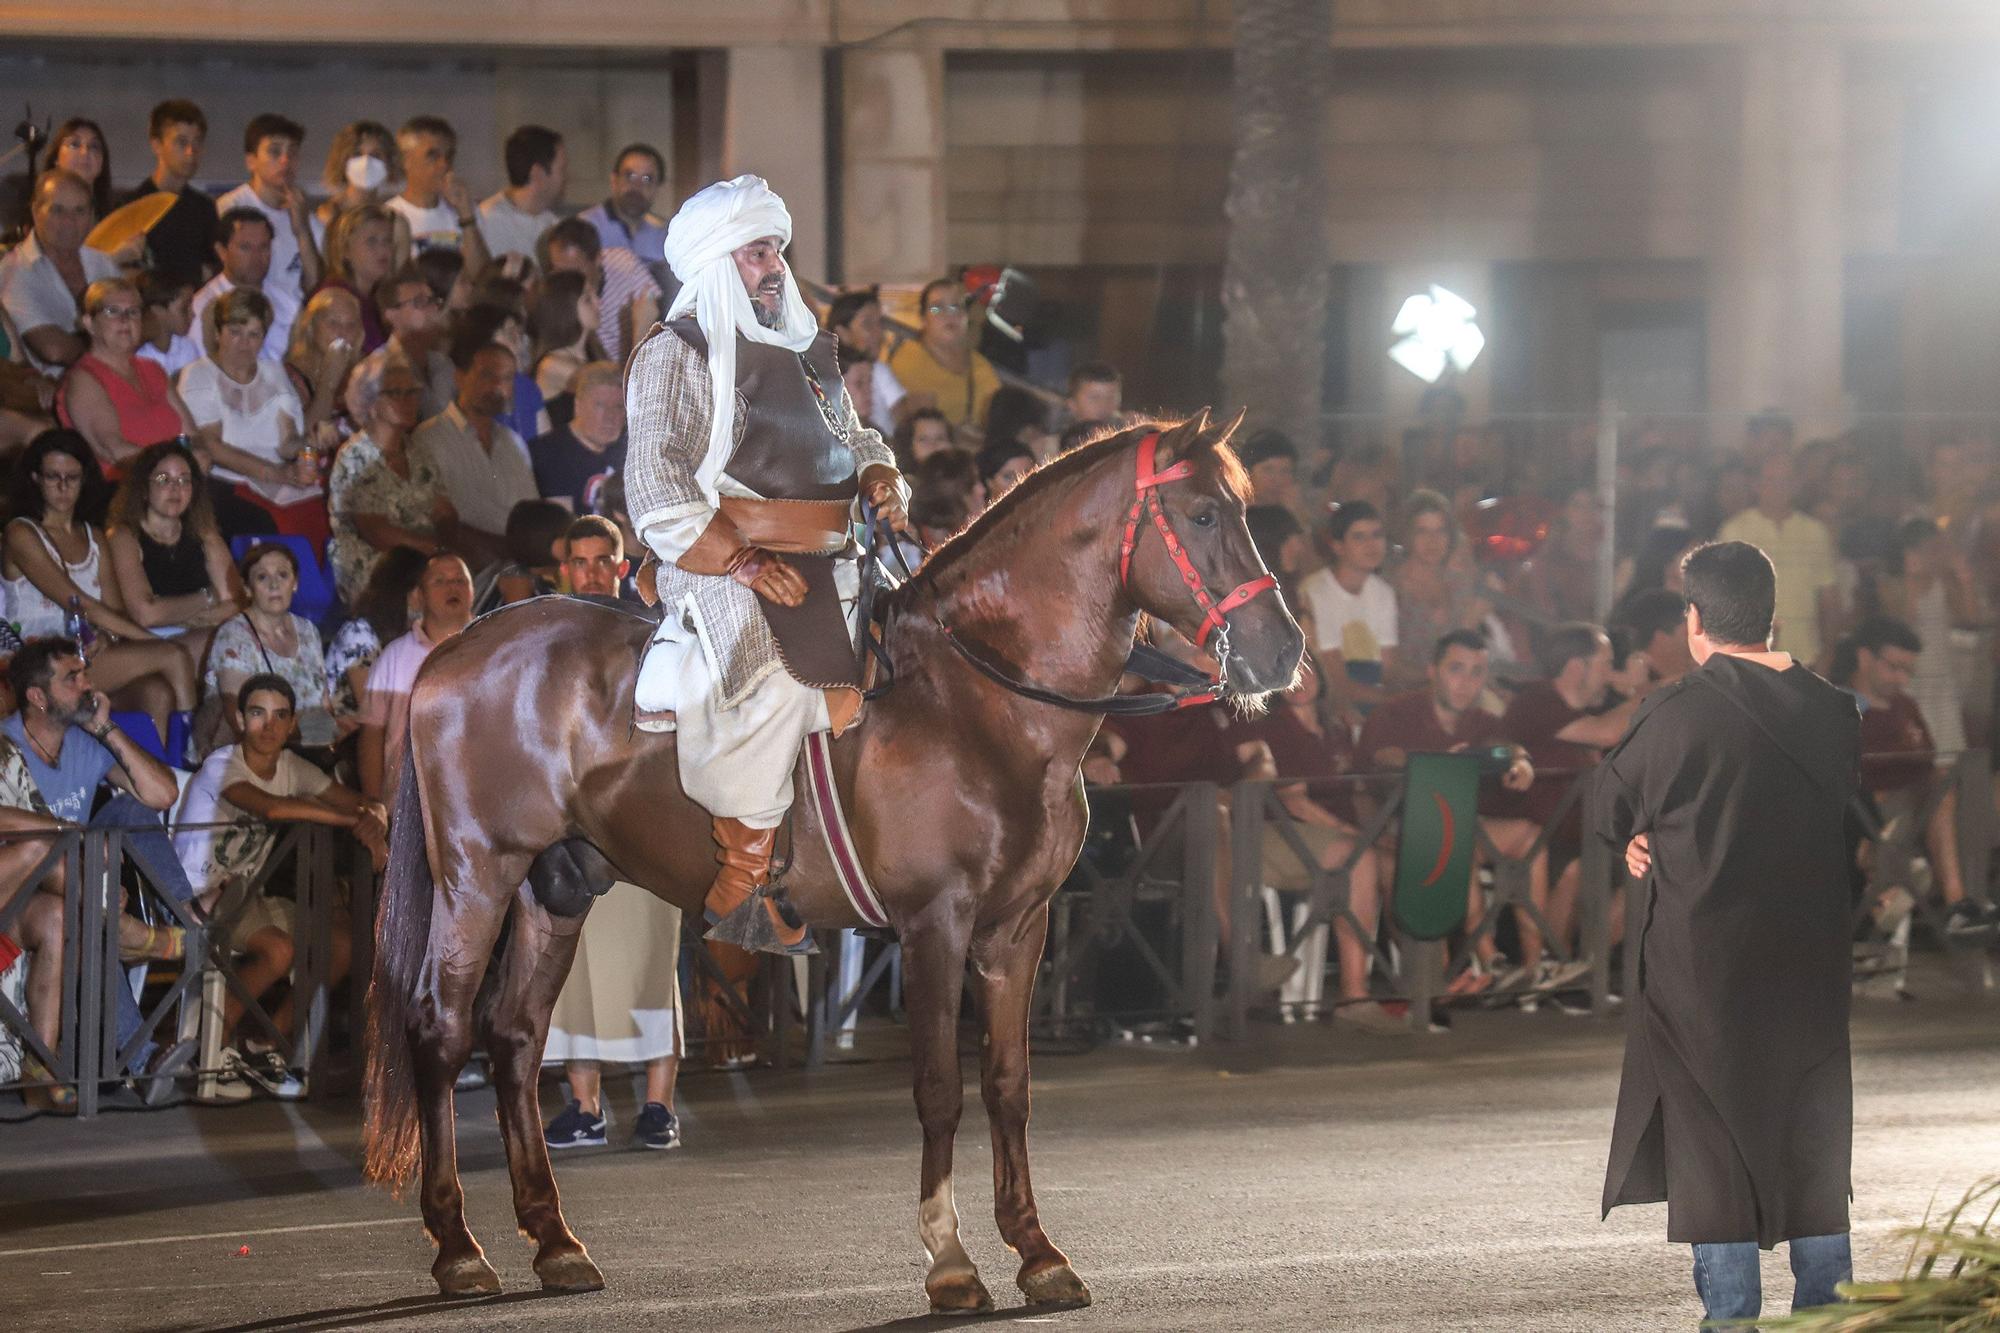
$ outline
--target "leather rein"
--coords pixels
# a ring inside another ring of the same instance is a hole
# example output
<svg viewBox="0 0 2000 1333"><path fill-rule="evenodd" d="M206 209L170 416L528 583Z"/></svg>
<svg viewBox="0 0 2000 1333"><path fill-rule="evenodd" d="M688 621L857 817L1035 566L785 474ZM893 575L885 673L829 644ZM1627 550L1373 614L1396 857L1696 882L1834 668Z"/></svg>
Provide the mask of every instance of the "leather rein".
<svg viewBox="0 0 2000 1333"><path fill-rule="evenodd" d="M1162 471L1155 468L1159 431L1147 434L1138 446L1134 480L1135 496L1120 543L1119 585L1129 594L1132 557L1144 533L1139 523L1148 516L1196 605L1205 613L1194 642L1204 650L1213 638L1219 671L1213 679L1148 644L1135 643L1124 670L1152 682L1170 686L1169 692L1129 695L1075 696L1034 684L987 646L958 633L938 615L932 619L954 650L981 674L1012 693L1037 702L1074 711L1113 716L1147 716L1210 703L1226 693L1229 646L1228 613L1278 586L1270 573L1245 581L1219 600L1212 595L1171 525L1159 496L1161 486L1192 477L1194 464L1185 458ZM887 655L864 629L885 674L888 668ZM871 523L868 563L872 567L878 537ZM890 677L868 695L872 698L888 689L894 678ZM864 594L864 607L873 599Z"/></svg>

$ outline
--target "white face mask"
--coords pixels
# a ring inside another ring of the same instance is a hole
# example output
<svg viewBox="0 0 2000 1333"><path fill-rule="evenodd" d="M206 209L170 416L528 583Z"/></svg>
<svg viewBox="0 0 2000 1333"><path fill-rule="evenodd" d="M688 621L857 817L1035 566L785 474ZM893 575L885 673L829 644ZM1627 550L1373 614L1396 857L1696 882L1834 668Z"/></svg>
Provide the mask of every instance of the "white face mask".
<svg viewBox="0 0 2000 1333"><path fill-rule="evenodd" d="M348 183L358 189L373 191L385 183L389 174L387 164L380 158L365 154L357 154L349 158L345 165L345 176Z"/></svg>

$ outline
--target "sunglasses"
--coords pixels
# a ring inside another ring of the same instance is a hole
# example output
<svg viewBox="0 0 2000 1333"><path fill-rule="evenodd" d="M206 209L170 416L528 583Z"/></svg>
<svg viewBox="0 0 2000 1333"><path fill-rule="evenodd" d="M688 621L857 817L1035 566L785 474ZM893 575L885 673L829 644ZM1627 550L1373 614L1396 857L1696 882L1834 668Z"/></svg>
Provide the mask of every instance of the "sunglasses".
<svg viewBox="0 0 2000 1333"><path fill-rule="evenodd" d="M930 315L942 315L955 313L962 314L968 309L970 303L965 301L946 304L932 304L925 307L925 312Z"/></svg>

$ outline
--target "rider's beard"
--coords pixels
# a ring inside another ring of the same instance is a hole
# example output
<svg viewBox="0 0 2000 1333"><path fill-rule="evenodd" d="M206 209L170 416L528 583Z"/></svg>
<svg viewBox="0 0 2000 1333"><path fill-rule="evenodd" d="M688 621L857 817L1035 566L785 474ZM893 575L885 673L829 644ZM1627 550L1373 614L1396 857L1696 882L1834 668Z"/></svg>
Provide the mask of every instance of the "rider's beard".
<svg viewBox="0 0 2000 1333"><path fill-rule="evenodd" d="M784 311L782 303L782 286L761 287L752 300L752 307L759 324L767 330L780 330L784 324ZM774 304L766 305L766 298L770 299Z"/></svg>

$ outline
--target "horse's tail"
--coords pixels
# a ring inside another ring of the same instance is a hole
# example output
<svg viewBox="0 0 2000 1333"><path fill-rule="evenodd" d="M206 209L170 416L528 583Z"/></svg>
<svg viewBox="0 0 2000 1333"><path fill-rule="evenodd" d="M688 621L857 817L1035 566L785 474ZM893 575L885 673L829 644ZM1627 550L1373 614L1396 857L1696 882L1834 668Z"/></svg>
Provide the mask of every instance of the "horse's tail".
<svg viewBox="0 0 2000 1333"><path fill-rule="evenodd" d="M365 1122L365 1178L398 1194L418 1163L420 1145L410 1018L429 939L434 895L422 801L410 740L406 737L400 778L391 822L389 856L376 924L374 966L368 994L368 1044L364 1092Z"/></svg>

